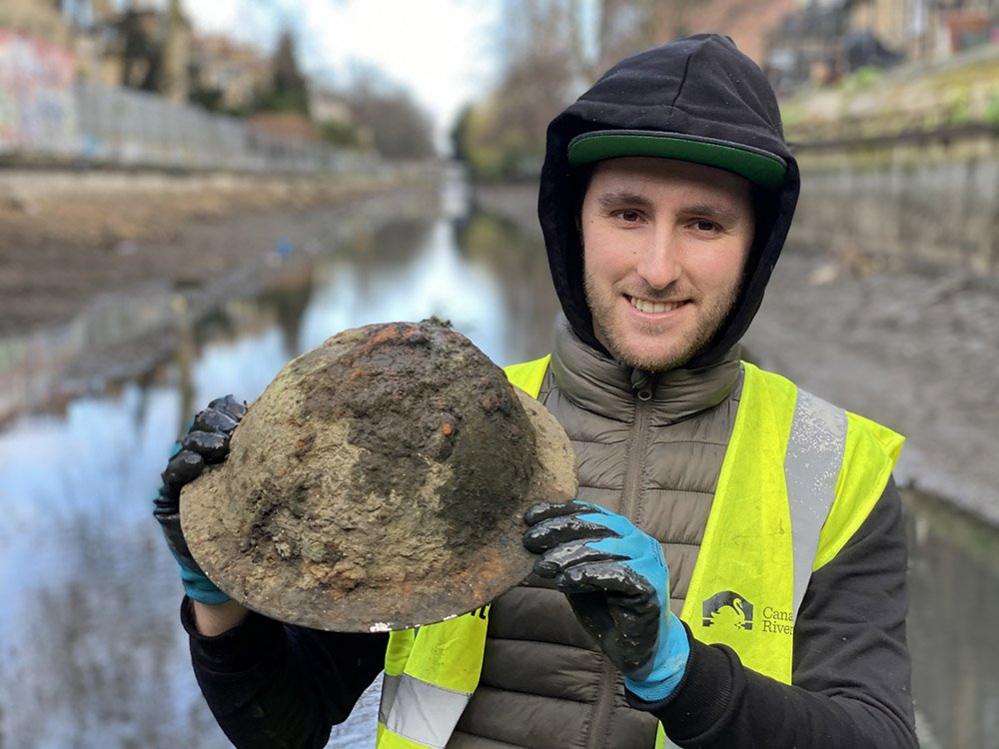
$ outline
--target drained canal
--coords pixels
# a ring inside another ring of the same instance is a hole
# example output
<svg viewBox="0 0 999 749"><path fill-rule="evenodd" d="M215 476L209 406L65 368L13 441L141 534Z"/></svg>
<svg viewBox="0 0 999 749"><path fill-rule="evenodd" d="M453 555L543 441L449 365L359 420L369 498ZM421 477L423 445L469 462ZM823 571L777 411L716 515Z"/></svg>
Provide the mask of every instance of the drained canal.
<svg viewBox="0 0 999 749"><path fill-rule="evenodd" d="M0 746L15 749L82 747L228 747L201 698L189 665L186 641L178 622L180 588L174 564L149 513L159 476L181 423L213 397L230 392L251 401L288 359L342 329L372 322L419 319L433 314L447 318L499 364L543 355L557 309L540 240L491 215L466 210L459 194L447 194L440 215L432 218L388 220L308 253L292 251L280 281L256 295L235 299L183 328L174 356L144 371L103 383L99 388L24 411L0 427L0 729ZM924 747L999 748L999 534L935 498L905 492L911 559L909 636L914 665L914 691ZM348 724L337 728L330 746L372 747L377 696L371 689Z"/></svg>

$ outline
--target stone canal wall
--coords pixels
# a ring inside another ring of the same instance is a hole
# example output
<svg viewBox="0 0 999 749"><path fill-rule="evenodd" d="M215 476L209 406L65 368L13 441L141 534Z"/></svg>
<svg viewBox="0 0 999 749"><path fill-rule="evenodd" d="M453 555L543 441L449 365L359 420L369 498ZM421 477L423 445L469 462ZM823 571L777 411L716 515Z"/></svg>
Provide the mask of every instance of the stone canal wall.
<svg viewBox="0 0 999 749"><path fill-rule="evenodd" d="M836 254L856 262L872 262L889 268L940 265L978 275L999 276L999 130L982 127L901 140L841 142L817 148L801 147L798 152L803 187L791 237L794 243L826 247Z"/></svg>
<svg viewBox="0 0 999 749"><path fill-rule="evenodd" d="M803 171L803 190L791 241L828 248L855 271L866 272L874 265L889 270L926 266L980 277L999 276L999 45L982 45L937 62L904 65L890 70L860 69L834 85L804 91L780 101L785 132Z"/></svg>

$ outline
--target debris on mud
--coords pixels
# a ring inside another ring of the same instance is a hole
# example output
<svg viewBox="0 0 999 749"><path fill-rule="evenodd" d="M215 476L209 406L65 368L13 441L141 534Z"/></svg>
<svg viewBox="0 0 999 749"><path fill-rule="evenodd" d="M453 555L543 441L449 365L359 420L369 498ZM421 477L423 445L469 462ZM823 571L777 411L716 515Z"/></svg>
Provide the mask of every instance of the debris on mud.
<svg viewBox="0 0 999 749"><path fill-rule="evenodd" d="M393 323L348 330L288 363L249 411L233 435L229 459L184 490L181 515L190 548L208 575L233 598L271 617L311 627L343 631L385 630L428 623L476 609L523 579L530 572L532 557L521 547L522 513L534 500L571 498L575 493L574 459L565 432L542 406L511 386L500 369L448 324L432 318L419 323Z"/></svg>

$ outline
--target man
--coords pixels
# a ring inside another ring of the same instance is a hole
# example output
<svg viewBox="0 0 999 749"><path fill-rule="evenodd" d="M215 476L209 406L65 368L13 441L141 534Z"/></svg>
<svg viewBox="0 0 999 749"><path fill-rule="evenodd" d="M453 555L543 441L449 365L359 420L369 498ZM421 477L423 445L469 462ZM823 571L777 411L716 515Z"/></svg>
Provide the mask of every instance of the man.
<svg viewBox="0 0 999 749"><path fill-rule="evenodd" d="M346 718L361 691L386 667L378 746L495 749L503 747L649 747L668 744L702 747L915 747L904 629L906 552L898 496L890 477L902 439L889 430L833 406L739 360L737 343L753 318L786 236L798 194L798 168L783 139L776 101L760 70L725 37L699 34L634 56L617 65L550 125L538 207L555 285L565 314L549 358L507 369L512 382L537 396L565 427L576 450L580 501L531 507L524 544L539 556L534 576L490 605L483 642L472 642L469 616L421 629L418 634L352 636L306 630L269 621L230 602L187 560L175 518L178 489L223 447L243 409L231 399L214 402L167 470L158 513L183 569L188 596L181 610L199 683L224 732L239 746L323 746L333 723ZM452 676L460 671L472 677L456 688Z"/></svg>

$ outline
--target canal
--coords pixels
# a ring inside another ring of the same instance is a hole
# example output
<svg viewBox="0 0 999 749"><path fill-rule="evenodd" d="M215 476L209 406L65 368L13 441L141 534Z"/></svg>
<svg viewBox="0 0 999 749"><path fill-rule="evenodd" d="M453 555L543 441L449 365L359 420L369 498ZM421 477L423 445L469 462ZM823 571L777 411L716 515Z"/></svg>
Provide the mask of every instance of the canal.
<svg viewBox="0 0 999 749"><path fill-rule="evenodd" d="M145 371L107 381L86 393L26 410L0 427L0 712L0 746L15 749L82 747L228 747L202 700L191 673L186 642L177 620L180 589L174 565L149 514L159 476L181 424L213 397L230 392L252 401L289 358L347 327L381 321L446 317L499 364L509 363L545 354L557 308L540 239L497 217L468 209L460 187L447 187L437 217L386 219L308 254L292 252L277 282L256 294L233 300L185 325L175 355ZM914 663L914 691L923 746L976 749L999 746L999 534L932 497L905 492L911 560L909 637ZM330 746L372 747L377 697L372 688L347 724L337 728Z"/></svg>

